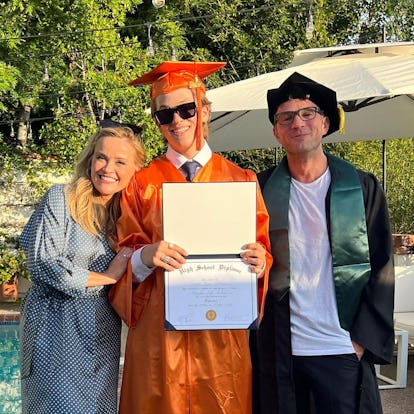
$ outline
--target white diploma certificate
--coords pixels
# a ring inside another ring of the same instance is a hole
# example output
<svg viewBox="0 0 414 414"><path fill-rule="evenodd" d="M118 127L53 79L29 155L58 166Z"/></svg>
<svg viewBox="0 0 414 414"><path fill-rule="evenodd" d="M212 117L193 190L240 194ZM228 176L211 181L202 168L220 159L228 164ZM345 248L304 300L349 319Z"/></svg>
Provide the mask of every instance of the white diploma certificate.
<svg viewBox="0 0 414 414"><path fill-rule="evenodd" d="M165 272L165 326L167 330L218 329L247 329L257 327L257 317L258 311L256 274L250 271L249 266L244 263L239 256L245 243L256 242L256 182L213 182L211 183L164 183L162 187L163 207L163 240L183 247L189 254L183 267L172 272Z"/></svg>
<svg viewBox="0 0 414 414"><path fill-rule="evenodd" d="M166 330L226 329L247 329L256 327L257 321L257 285L256 274L250 271L249 266L237 258L227 259L191 259L180 269L170 272L165 272L165 279L166 291L165 298Z"/></svg>

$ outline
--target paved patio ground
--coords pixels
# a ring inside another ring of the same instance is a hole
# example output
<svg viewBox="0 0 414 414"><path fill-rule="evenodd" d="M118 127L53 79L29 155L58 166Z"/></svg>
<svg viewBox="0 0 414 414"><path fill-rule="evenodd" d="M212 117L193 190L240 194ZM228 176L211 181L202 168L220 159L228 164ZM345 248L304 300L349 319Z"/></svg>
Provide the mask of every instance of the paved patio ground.
<svg viewBox="0 0 414 414"><path fill-rule="evenodd" d="M407 383L407 387L403 389L396 389L380 390L380 392L384 414L414 414L414 351L410 351L408 360ZM394 364L387 366L383 366L380 372L395 379L395 373L396 365L394 360Z"/></svg>

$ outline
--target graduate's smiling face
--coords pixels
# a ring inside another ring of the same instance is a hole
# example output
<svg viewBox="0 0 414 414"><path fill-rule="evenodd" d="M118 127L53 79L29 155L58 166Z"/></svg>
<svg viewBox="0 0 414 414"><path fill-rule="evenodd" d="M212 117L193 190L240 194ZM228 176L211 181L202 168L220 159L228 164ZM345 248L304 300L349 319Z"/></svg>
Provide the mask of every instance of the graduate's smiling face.
<svg viewBox="0 0 414 414"><path fill-rule="evenodd" d="M302 119L297 113L293 118L292 122L284 125L279 122L275 123L273 130L275 136L278 141L288 153L295 154L311 152L322 148L322 139L329 129L329 119L325 116L317 112L314 118L306 120ZM283 112L296 111L303 108L318 107L315 103L308 99L290 99L280 105L277 109L276 114L279 114Z"/></svg>
<svg viewBox="0 0 414 414"><path fill-rule="evenodd" d="M184 119L175 111L173 117L170 123L162 124L156 121L160 131L173 149L183 155L188 159L192 159L197 152L196 145L197 112L194 110L194 115ZM182 88L157 96L155 100L155 112L162 109L166 109L175 108L181 105L195 102L195 97L190 89L186 88ZM202 111L202 121L207 122L209 115L209 106L203 106Z"/></svg>
<svg viewBox="0 0 414 414"><path fill-rule="evenodd" d="M101 196L103 202L106 203L111 199L113 195L126 187L137 169L135 155L136 151L131 143L128 139L110 136L100 138L97 143L91 161L91 180L94 187Z"/></svg>

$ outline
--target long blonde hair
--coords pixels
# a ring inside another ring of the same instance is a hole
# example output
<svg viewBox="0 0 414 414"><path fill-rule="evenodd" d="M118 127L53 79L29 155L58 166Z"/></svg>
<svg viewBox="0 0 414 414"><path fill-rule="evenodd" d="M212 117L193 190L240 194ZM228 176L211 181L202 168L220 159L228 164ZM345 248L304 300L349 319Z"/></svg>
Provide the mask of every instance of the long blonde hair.
<svg viewBox="0 0 414 414"><path fill-rule="evenodd" d="M94 235L99 236L103 229L112 247L116 245L116 223L120 215L120 200L121 192L115 193L106 207L101 202L100 195L95 189L91 180L91 169L92 159L96 146L100 139L107 137L114 137L128 140L134 149L136 172L142 167L145 161L145 152L140 137L134 134L130 128L124 127L117 127L115 128L102 128L95 134L91 138L88 144L79 157L77 162L73 179L66 187L66 198L72 218L86 231Z"/></svg>

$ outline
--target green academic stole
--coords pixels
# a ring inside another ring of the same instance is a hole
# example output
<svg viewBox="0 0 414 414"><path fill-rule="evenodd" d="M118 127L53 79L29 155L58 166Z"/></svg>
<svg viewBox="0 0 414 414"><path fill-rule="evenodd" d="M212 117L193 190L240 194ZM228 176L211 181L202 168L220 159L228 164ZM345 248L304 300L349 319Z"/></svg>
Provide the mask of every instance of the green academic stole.
<svg viewBox="0 0 414 414"><path fill-rule="evenodd" d="M331 175L330 198L330 237L333 266L333 273L339 319L342 328L350 330L359 305L362 292L369 280L371 267L370 268L369 252L363 196L359 178L356 170L350 163L326 153ZM290 267L288 233L288 219L291 177L288 169L286 157L273 172L267 181L263 190L263 194L270 218L270 225L269 229L274 263L270 273L269 290L279 299L284 296L289 289L290 283Z"/></svg>

